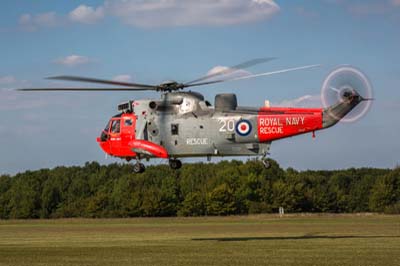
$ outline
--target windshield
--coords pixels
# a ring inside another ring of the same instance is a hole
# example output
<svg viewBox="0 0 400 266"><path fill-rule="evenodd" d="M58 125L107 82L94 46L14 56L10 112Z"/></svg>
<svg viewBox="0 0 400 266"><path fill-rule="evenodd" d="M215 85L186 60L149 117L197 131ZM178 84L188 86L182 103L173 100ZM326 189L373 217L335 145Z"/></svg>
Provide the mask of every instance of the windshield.
<svg viewBox="0 0 400 266"><path fill-rule="evenodd" d="M113 120L111 124L111 132L114 133L120 133L120 119L116 120Z"/></svg>
<svg viewBox="0 0 400 266"><path fill-rule="evenodd" d="M110 121L112 120L108 121L104 130L106 132L108 132L110 127Z"/></svg>

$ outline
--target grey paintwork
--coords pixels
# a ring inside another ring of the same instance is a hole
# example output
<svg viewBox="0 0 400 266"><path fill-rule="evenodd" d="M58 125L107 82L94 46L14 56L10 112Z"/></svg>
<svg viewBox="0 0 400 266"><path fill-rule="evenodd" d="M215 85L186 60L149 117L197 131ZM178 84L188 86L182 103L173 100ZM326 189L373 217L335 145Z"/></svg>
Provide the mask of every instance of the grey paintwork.
<svg viewBox="0 0 400 266"><path fill-rule="evenodd" d="M214 108L207 102L201 94L194 92L175 92L163 94L160 101L148 100L142 100L134 101L134 111L137 116L136 133L136 138L150 141L165 147L171 157L221 156L258 155L265 156L268 152L271 143L258 143L257 124L257 109L252 109L242 113L235 110L231 110ZM238 135L235 129L237 122L243 119L248 120L251 124L251 130L249 134L245 136ZM178 128L178 132L173 132L172 127Z"/></svg>
<svg viewBox="0 0 400 266"><path fill-rule="evenodd" d="M323 128L328 128L334 125L340 121L343 117L357 106L361 102L366 100L358 94L358 92L354 90L352 90L348 92L350 93L350 94L346 96L342 96L342 100L335 104L330 107L326 108L323 112Z"/></svg>

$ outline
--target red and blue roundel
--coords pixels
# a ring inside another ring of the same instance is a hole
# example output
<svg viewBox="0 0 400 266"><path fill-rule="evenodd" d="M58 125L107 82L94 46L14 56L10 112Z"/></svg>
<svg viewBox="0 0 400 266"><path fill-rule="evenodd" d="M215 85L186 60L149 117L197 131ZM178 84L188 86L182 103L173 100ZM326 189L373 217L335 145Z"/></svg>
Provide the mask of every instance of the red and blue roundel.
<svg viewBox="0 0 400 266"><path fill-rule="evenodd" d="M252 129L252 125L251 125L250 121L246 120L239 120L236 125L236 132L241 136L245 136L249 135Z"/></svg>

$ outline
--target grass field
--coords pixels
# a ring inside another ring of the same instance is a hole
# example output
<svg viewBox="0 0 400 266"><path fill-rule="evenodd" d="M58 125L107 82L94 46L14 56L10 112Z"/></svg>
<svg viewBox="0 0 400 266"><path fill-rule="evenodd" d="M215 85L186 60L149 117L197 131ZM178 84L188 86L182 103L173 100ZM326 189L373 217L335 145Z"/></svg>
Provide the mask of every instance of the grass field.
<svg viewBox="0 0 400 266"><path fill-rule="evenodd" d="M332 215L290 216L282 218L271 215L260 215L244 217L169 218L111 219L68 219L56 220L0 221L0 265L242 265L400 265L400 216L366 215Z"/></svg>

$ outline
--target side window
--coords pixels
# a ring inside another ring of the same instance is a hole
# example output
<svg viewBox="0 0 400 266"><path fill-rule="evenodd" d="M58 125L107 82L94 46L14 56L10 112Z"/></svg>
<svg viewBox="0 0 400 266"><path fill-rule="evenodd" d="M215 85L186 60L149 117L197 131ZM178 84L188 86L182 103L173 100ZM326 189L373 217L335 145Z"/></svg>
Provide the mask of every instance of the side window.
<svg viewBox="0 0 400 266"><path fill-rule="evenodd" d="M113 120L111 126L111 133L120 133L120 120Z"/></svg>
<svg viewBox="0 0 400 266"><path fill-rule="evenodd" d="M124 121L124 125L127 126L132 126L133 122L132 123L132 119L125 119Z"/></svg>
<svg viewBox="0 0 400 266"><path fill-rule="evenodd" d="M179 133L179 125L177 124L171 124L171 134L174 135L178 135Z"/></svg>

